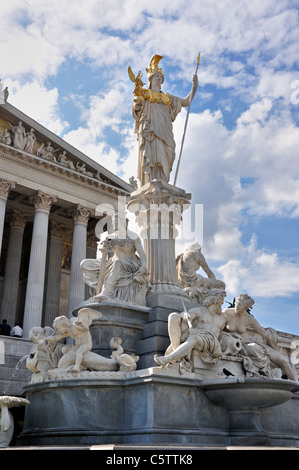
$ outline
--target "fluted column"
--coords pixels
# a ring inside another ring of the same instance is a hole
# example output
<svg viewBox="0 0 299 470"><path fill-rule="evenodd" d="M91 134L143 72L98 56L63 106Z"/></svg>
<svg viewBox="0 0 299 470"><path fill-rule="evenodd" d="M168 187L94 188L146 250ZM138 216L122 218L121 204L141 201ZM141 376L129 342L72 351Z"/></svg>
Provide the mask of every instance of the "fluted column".
<svg viewBox="0 0 299 470"><path fill-rule="evenodd" d="M65 227L62 226L51 220L50 225L50 237L48 247L48 260L46 274L44 298L44 319L43 324L46 326L52 326L54 318L59 315L60 288L61 278L61 263L62 259L63 237Z"/></svg>
<svg viewBox="0 0 299 470"><path fill-rule="evenodd" d="M1 255L2 243L4 227L5 217L6 208L6 204L9 192L11 189L15 188L16 183L11 181L10 181L0 178L0 257Z"/></svg>
<svg viewBox="0 0 299 470"><path fill-rule="evenodd" d="M86 258L87 229L87 225L91 210L78 204L73 212L74 226L73 232L72 251L70 279L69 293L68 316L71 317L73 311L78 305L84 301L85 295L85 286L82 273L80 266L81 261Z"/></svg>
<svg viewBox="0 0 299 470"><path fill-rule="evenodd" d="M10 233L5 270L3 288L1 303L0 314L1 318L6 318L9 324L13 325L16 320L16 313L18 296L19 280L21 261L24 229L28 219L25 215L15 210L13 210L10 220Z"/></svg>
<svg viewBox="0 0 299 470"><path fill-rule="evenodd" d="M24 337L28 337L30 329L35 326L41 326L43 303L44 286L47 246L49 213L52 203L56 201L56 197L51 196L46 194L39 190L38 193L32 198L35 208L35 212L31 247L29 267L27 285L23 325Z"/></svg>

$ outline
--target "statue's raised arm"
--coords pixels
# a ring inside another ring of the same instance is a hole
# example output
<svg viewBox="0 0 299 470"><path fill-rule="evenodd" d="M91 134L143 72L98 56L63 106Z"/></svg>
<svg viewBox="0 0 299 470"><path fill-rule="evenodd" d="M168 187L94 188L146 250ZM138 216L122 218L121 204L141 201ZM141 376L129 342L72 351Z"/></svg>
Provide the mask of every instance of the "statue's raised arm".
<svg viewBox="0 0 299 470"><path fill-rule="evenodd" d="M135 97L133 103L132 114L136 122L135 129L137 136L139 154L138 155L138 169L137 176L142 186L153 179L158 179L168 183L175 158L175 144L172 124L176 117L183 107L187 107L193 99L198 87L198 79L195 73L193 77L193 84L191 92L184 98L181 98L162 92L161 87L164 81L164 74L159 65L162 56L155 54L151 59L149 65L146 69L149 84L148 88L143 88L144 83L141 80L142 73L140 71L136 77L129 66L128 70L130 79L135 83L135 88L133 93Z"/></svg>

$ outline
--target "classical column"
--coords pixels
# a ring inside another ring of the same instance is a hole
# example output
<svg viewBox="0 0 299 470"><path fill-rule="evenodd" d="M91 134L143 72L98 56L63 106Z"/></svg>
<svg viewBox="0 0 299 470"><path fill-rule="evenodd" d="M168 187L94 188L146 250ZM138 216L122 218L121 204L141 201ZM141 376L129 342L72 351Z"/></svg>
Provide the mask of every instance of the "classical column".
<svg viewBox="0 0 299 470"><path fill-rule="evenodd" d="M15 188L16 183L11 181L10 181L0 178L0 255L1 257L1 252L3 235L5 218L6 206L6 204L9 192L11 189Z"/></svg>
<svg viewBox="0 0 299 470"><path fill-rule="evenodd" d="M9 324L13 326L13 325L16 320L16 313L18 297L19 279L21 262L23 237L25 226L28 220L28 217L14 209L10 217L10 232L7 256L5 270L2 296L1 303L0 314L1 318L7 318Z"/></svg>
<svg viewBox="0 0 299 470"><path fill-rule="evenodd" d="M52 326L54 320L59 314L60 289L61 277L61 267L62 255L64 227L54 221L50 221L50 237L48 245L47 265L46 274L44 298L44 317L43 324L46 326Z"/></svg>
<svg viewBox="0 0 299 470"><path fill-rule="evenodd" d="M90 233L90 231L87 235L87 241L86 258L89 259L95 259L97 255L97 244L99 240L98 239L95 234L96 233ZM88 285L86 283L85 286L85 299L86 299L90 298L93 294Z"/></svg>
<svg viewBox="0 0 299 470"><path fill-rule="evenodd" d="M39 190L36 195L32 198L35 208L35 212L31 246L29 268L28 274L26 295L23 325L24 337L28 337L30 329L35 326L41 326L43 303L44 286L47 246L49 213L51 205L57 198L46 194Z"/></svg>
<svg viewBox="0 0 299 470"><path fill-rule="evenodd" d="M147 258L147 267L150 273L150 278L151 288L149 293L154 294L164 293L178 295L184 295L183 291L179 284L176 269L175 242L178 232L176 226L181 223L183 211L189 207L191 195L187 193L183 190L159 180L153 180L132 193L128 201L128 210L135 212L137 222L141 230L140 234L144 241L144 248Z"/></svg>
<svg viewBox="0 0 299 470"><path fill-rule="evenodd" d="M78 204L73 211L74 227L73 232L71 265L70 280L69 293L68 316L72 318L72 312L78 305L84 301L85 295L85 286L82 273L80 266L81 261L86 258L87 228L88 219L92 211Z"/></svg>

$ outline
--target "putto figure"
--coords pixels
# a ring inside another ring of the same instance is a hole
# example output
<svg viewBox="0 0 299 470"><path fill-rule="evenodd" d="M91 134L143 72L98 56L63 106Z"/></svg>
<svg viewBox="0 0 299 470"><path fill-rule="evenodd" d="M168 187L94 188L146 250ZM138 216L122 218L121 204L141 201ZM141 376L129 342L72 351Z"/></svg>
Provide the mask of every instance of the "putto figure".
<svg viewBox="0 0 299 470"><path fill-rule="evenodd" d="M169 183L170 175L175 157L175 144L172 124L183 107L188 107L194 97L198 87L198 78L196 74L193 77L193 85L192 90L184 99L170 95L161 91L161 86L164 81L164 74L161 68L159 68L159 63L163 56L155 54L150 61L148 68L146 69L149 82L149 89L142 88L141 74L140 71L136 78L129 66L129 77L135 84L135 88L134 92L135 98L133 102L132 115L136 121L135 130L139 146L138 167L137 177L142 186L155 178Z"/></svg>

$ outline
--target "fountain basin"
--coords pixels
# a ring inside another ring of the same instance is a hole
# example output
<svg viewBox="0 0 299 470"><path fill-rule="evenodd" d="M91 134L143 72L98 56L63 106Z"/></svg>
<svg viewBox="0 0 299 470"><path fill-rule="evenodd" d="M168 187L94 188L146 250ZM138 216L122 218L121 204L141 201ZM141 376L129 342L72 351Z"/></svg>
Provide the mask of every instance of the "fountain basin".
<svg viewBox="0 0 299 470"><path fill-rule="evenodd" d="M203 381L200 386L210 400L217 404L225 407L230 410L245 408L266 408L279 405L289 400L293 395L293 393L299 390L299 383L289 380L254 378L231 378L216 380Z"/></svg>
<svg viewBox="0 0 299 470"><path fill-rule="evenodd" d="M29 400L23 398L11 396L5 396L0 396L0 447L7 447L10 443L13 435L14 427L14 423L13 418L10 412L9 413L9 408L28 405L30 403Z"/></svg>
<svg viewBox="0 0 299 470"><path fill-rule="evenodd" d="M223 407L227 410L229 417L229 427L230 441L231 445L270 445L269 433L267 433L261 424L260 419L262 409L269 408L283 404L292 398L294 392L299 391L299 383L293 381L276 379L250 378L227 378L227 379L203 381L200 386L208 398L214 403Z"/></svg>

